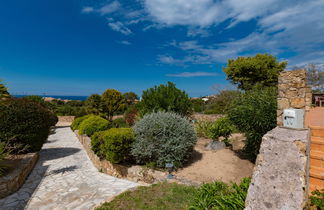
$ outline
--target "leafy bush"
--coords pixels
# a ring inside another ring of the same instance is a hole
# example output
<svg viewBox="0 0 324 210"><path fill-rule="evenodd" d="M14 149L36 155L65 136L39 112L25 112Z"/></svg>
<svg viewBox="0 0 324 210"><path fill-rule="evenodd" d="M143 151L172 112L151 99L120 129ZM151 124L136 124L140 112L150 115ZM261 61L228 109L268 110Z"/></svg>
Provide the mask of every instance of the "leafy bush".
<svg viewBox="0 0 324 210"><path fill-rule="evenodd" d="M129 106L125 113L124 112L124 117L126 121L126 122L129 126L133 126L135 123L136 119L138 115L138 111L136 107L134 106Z"/></svg>
<svg viewBox="0 0 324 210"><path fill-rule="evenodd" d="M228 137L231 135L234 130L234 128L232 124L231 123L228 118L220 118L216 120L209 129L209 137L214 140L218 140L220 136L221 137L224 137L224 141L228 142Z"/></svg>
<svg viewBox="0 0 324 210"><path fill-rule="evenodd" d="M109 121L98 116L90 116L81 122L79 126L79 134L82 135L84 134L88 136L92 136L95 132L106 130L109 128L110 124L110 122Z"/></svg>
<svg viewBox="0 0 324 210"><path fill-rule="evenodd" d="M29 147L23 152L32 152L39 151L47 138L49 131L50 127L56 124L57 118L54 114L44 107L39 104L39 103L24 99L8 99L0 103L0 142L4 142L11 148L16 148L16 145L21 145L21 147ZM13 150L12 153L16 153L22 150Z"/></svg>
<svg viewBox="0 0 324 210"><path fill-rule="evenodd" d="M71 129L74 130L78 130L80 125L82 122L83 121L88 118L92 116L95 116L93 115L86 115L84 116L75 118L71 125Z"/></svg>
<svg viewBox="0 0 324 210"><path fill-rule="evenodd" d="M183 116L189 115L192 111L192 104L187 94L176 87L174 83L169 82L165 85L156 86L145 91L143 91L142 98L138 104L139 110L142 116L148 113L162 111L169 111L177 113Z"/></svg>
<svg viewBox="0 0 324 210"><path fill-rule="evenodd" d="M224 114L229 107L232 101L239 97L241 93L239 92L241 91L233 90L222 90L217 94L211 97L210 96L208 102L207 100L206 108L204 112L206 114Z"/></svg>
<svg viewBox="0 0 324 210"><path fill-rule="evenodd" d="M145 164L154 162L157 167L164 168L166 163L172 162L175 167L180 167L190 156L197 139L193 126L190 124L189 120L175 113L159 112L145 115L140 121L135 124L134 129L136 138L132 148L132 154L138 163Z"/></svg>
<svg viewBox="0 0 324 210"><path fill-rule="evenodd" d="M196 98L198 99L191 99L191 100L193 107L194 112L196 112L200 113L204 111L205 109L205 101L200 98Z"/></svg>
<svg viewBox="0 0 324 210"><path fill-rule="evenodd" d="M274 87L269 87L267 88L255 88L252 90L247 92L233 102L228 112L228 117L237 129L244 133L247 138L245 147L244 149L246 153L250 155L253 160L259 152L262 136L275 127L276 127L277 93L277 89Z"/></svg>
<svg viewBox="0 0 324 210"><path fill-rule="evenodd" d="M92 150L100 157L104 157L107 160L113 163L119 163L123 161L128 160L130 157L131 144L133 143L134 139L134 134L132 128L112 128L107 131L104 131L95 133L91 139Z"/></svg>
<svg viewBox="0 0 324 210"><path fill-rule="evenodd" d="M217 182L205 184L198 189L196 194L189 209L192 210L209 209L232 210L245 209L245 201L250 182L250 178L244 178L239 185L233 184L230 186L222 182Z"/></svg>
<svg viewBox="0 0 324 210"><path fill-rule="evenodd" d="M111 127L116 128L125 128L129 127L125 119L123 118L115 118L117 119L113 120L112 125Z"/></svg>
<svg viewBox="0 0 324 210"><path fill-rule="evenodd" d="M10 95L7 88L6 88L4 84L0 83L0 100L3 99L11 97L10 96ZM1 83L1 79L0 81Z"/></svg>
<svg viewBox="0 0 324 210"><path fill-rule="evenodd" d="M324 210L324 189L320 190L316 190L310 193L313 194L310 197L310 205L316 209L322 210L323 208Z"/></svg>
<svg viewBox="0 0 324 210"><path fill-rule="evenodd" d="M196 123L195 124L195 128L196 132L199 137L208 138L209 138L210 134L209 135L210 127L211 127L213 123L212 121L207 121L201 120Z"/></svg>

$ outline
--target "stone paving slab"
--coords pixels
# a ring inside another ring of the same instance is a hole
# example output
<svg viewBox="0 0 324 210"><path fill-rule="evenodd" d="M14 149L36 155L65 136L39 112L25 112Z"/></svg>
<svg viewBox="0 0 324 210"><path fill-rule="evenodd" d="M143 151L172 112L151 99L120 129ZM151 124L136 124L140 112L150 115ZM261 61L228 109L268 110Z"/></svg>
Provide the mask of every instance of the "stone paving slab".
<svg viewBox="0 0 324 210"><path fill-rule="evenodd" d="M92 209L105 201L109 200L114 196L128 189L138 186L138 184L133 182L116 178L99 172L92 164L82 146L74 134L69 127L59 127L54 130L40 152L40 158L34 169L20 190L4 199L0 199L0 209L8 210L35 209L43 210L55 209L59 210L72 209Z"/></svg>

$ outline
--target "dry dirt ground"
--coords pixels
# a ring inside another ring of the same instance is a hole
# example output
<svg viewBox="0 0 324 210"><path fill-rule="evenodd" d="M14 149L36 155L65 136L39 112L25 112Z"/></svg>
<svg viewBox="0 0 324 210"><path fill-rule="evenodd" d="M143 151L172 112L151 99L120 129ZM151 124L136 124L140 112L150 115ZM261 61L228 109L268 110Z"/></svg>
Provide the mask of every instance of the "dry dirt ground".
<svg viewBox="0 0 324 210"><path fill-rule="evenodd" d="M242 178L252 176L254 164L249 161L250 160L240 158L239 151L244 144L242 142L244 138L241 134L235 134L231 137L233 146L233 150L229 148L223 149L216 151L209 151L205 149L205 145L206 145L212 140L201 138L199 139L195 147L194 153L191 159L187 165L183 168L174 173L177 176L182 177L186 179L201 182L211 182L216 180L221 181L228 183L233 182L239 183Z"/></svg>

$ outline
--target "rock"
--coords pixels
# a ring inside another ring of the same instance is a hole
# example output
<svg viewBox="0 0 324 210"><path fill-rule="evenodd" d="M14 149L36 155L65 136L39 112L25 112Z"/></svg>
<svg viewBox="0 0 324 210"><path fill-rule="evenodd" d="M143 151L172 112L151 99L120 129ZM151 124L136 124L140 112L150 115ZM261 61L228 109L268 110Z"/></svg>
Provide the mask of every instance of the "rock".
<svg viewBox="0 0 324 210"><path fill-rule="evenodd" d="M307 159L309 148L309 142L308 140L309 130L297 130L278 127L270 131L263 137L260 149L260 153L257 158L256 164L246 200L246 210L252 210L256 209L260 210L273 209L303 209L307 201L307 183L308 179L307 174Z"/></svg>
<svg viewBox="0 0 324 210"><path fill-rule="evenodd" d="M208 150L212 150L216 151L222 149L224 149L226 146L224 142L220 141L212 141L207 145L206 149Z"/></svg>

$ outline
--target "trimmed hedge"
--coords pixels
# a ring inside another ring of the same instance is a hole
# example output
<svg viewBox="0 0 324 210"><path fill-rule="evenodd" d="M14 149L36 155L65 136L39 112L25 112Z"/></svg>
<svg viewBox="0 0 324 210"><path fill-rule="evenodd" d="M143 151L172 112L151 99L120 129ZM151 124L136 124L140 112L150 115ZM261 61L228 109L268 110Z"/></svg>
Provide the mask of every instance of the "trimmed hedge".
<svg viewBox="0 0 324 210"><path fill-rule="evenodd" d="M46 140L48 136L50 127L55 125L57 121L57 117L51 112L43 106L36 102L30 100L24 99L8 99L0 102L0 142L4 142L9 145L10 149L14 148L11 152L15 154L19 152L22 147L27 148L22 152L35 152L40 150L43 144Z"/></svg>
<svg viewBox="0 0 324 210"><path fill-rule="evenodd" d="M79 117L74 119L74 120L71 125L71 129L74 130L78 130L80 125L82 122L83 121L88 118L92 116L95 116L93 115L84 115L86 116Z"/></svg>
<svg viewBox="0 0 324 210"><path fill-rule="evenodd" d="M135 124L134 129L136 138L132 148L132 154L138 163L154 165L161 168L164 168L166 164L172 162L175 168L181 167L186 160L190 157L197 140L197 137L193 126L187 118L182 117L176 113L168 112L158 112L145 115L140 121Z"/></svg>
<svg viewBox="0 0 324 210"><path fill-rule="evenodd" d="M92 136L95 132L107 130L109 128L110 124L111 123L107 120L101 117L97 116L91 116L82 121L78 128L79 130L79 134L82 135L84 134L88 136Z"/></svg>
<svg viewBox="0 0 324 210"><path fill-rule="evenodd" d="M91 139L91 143L92 149L100 158L104 158L109 161L113 163L119 163L129 159L130 155L131 146L134 140L134 134L132 128L113 128L106 131L102 131L94 134Z"/></svg>

